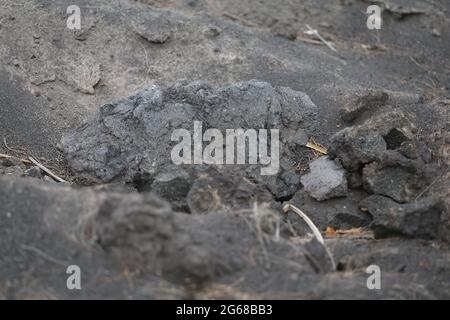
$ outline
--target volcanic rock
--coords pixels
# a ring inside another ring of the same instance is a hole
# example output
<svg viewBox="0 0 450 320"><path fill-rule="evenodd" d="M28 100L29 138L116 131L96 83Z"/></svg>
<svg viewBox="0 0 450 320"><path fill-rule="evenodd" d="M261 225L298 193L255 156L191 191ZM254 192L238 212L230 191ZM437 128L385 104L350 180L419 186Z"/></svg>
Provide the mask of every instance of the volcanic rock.
<svg viewBox="0 0 450 320"><path fill-rule="evenodd" d="M310 163L310 170L311 172L301 177L301 181L306 191L314 198L320 201L336 197L346 196L347 192L347 182L345 170L344 170L332 160L325 156L317 159Z"/></svg>
<svg viewBox="0 0 450 320"><path fill-rule="evenodd" d="M404 113L396 111L392 111L370 119L360 125L346 128L338 132L332 137L328 153L332 159L339 158L344 168L350 171L356 171L363 165L380 159L386 150L398 148L404 140L412 138L412 132L414 128L409 120ZM395 139L390 139L392 130L400 132ZM399 139L400 133L403 138Z"/></svg>
<svg viewBox="0 0 450 320"><path fill-rule="evenodd" d="M260 176L261 165L237 165L215 166L223 175L239 175L265 185L276 198L291 196L298 188L298 175L293 164L298 160L285 145L284 140L289 139L299 128L310 126L318 109L306 94L283 87L274 87L267 83L252 80L223 87L218 87L200 82L179 82L167 88L152 86L132 96L101 107L96 115L62 140L62 145L69 165L77 175L104 182L119 181L130 182L135 181L150 185L163 168L172 164L171 153L174 143L170 140L173 130L183 128L191 131L196 120L203 121L203 129L212 128L222 130L238 128L249 129L280 129L280 158L293 157L289 163L281 161L280 170L276 176ZM193 176L191 180L195 180L197 173L203 170L201 165L186 165L187 169Z"/></svg>
<svg viewBox="0 0 450 320"><path fill-rule="evenodd" d="M426 198L416 202L408 204L400 204L386 197L378 195L373 195L363 200L360 204L361 208L368 211L373 216L373 221L370 226L377 238L383 238L395 235L400 235L428 239L434 239L440 236L441 214L445 211L442 202L432 197Z"/></svg>

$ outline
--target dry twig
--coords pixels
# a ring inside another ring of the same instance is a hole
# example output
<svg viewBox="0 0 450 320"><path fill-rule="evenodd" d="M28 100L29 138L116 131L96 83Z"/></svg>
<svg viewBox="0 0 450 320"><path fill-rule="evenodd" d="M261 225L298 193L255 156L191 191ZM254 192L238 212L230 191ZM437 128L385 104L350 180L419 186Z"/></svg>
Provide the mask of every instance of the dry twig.
<svg viewBox="0 0 450 320"><path fill-rule="evenodd" d="M327 154L327 149L313 142L308 142L305 146L316 151L325 155Z"/></svg>
<svg viewBox="0 0 450 320"><path fill-rule="evenodd" d="M303 32L308 35L312 35L316 37L323 43L332 51L337 53L337 51L333 45L333 44L328 41L321 36L318 31L318 30L311 28L307 23L306 26L308 30Z"/></svg>
<svg viewBox="0 0 450 320"><path fill-rule="evenodd" d="M23 163L26 164L32 164L32 162L28 160L19 158L9 155L0 153L0 158L9 159L17 159Z"/></svg>
<svg viewBox="0 0 450 320"><path fill-rule="evenodd" d="M237 16L231 14L227 12L226 12L221 15L232 20L240 22L243 25L249 27L257 27L257 24L250 21L244 18Z"/></svg>
<svg viewBox="0 0 450 320"><path fill-rule="evenodd" d="M52 172L47 168L40 163L38 161L31 157L29 157L29 159L33 164L37 166L51 177L55 180L59 182L66 183L68 182L59 177L55 174Z"/></svg>
<svg viewBox="0 0 450 320"><path fill-rule="evenodd" d="M324 248L328 255L332 265L332 269L336 271L336 264L333 258L331 253L325 243L324 239L321 234L319 230L308 216L302 211L296 207L291 204L288 203L283 206L283 210L286 214L291 209L304 220L309 227L320 244L322 244Z"/></svg>

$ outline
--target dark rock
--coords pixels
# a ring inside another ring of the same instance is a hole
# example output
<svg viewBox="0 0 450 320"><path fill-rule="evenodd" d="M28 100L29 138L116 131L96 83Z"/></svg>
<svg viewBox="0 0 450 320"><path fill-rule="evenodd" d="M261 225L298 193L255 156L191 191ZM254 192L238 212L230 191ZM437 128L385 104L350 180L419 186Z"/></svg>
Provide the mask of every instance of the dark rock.
<svg viewBox="0 0 450 320"><path fill-rule="evenodd" d="M389 148L384 138L394 129L398 130L406 137L412 138L412 134L413 126L404 113L393 111L368 120L364 123L360 125L346 128L338 132L332 137L328 153L332 159L337 158L341 160L343 167L351 171L356 171L363 165L375 161L381 157L384 152Z"/></svg>
<svg viewBox="0 0 450 320"><path fill-rule="evenodd" d="M360 202L360 208L368 211L373 216L373 221L370 226L374 232L376 238L383 238L398 235L428 239L434 239L440 236L441 215L444 210L442 202L433 198L425 198L419 201L409 204L400 204L389 198L378 195L373 195Z"/></svg>
<svg viewBox="0 0 450 320"><path fill-rule="evenodd" d="M295 134L293 141L296 145L300 146L304 146L308 143L309 139L308 135L306 134L305 130L301 129L299 129Z"/></svg>
<svg viewBox="0 0 450 320"><path fill-rule="evenodd" d="M424 187L424 180L413 174L404 168L398 166L392 167L382 167L376 163L372 163L365 166L363 170L363 187L370 193L384 195L389 197L400 203L411 202Z"/></svg>
<svg viewBox="0 0 450 320"><path fill-rule="evenodd" d="M192 182L189 173L184 170L178 166L173 165L165 168L160 172L156 175L151 185L149 190L153 190L157 194L163 198L171 202L172 207L178 210L186 210L186 204L185 200L191 187Z"/></svg>
<svg viewBox="0 0 450 320"><path fill-rule="evenodd" d="M357 228L367 226L371 222L371 218L369 216L362 213L357 214L353 213L345 212L339 212L331 218L328 224L335 229L344 229L342 230L353 228Z"/></svg>
<svg viewBox="0 0 450 320"><path fill-rule="evenodd" d="M218 212L222 211L229 212L235 210L247 210L253 208L254 204L272 203L272 195L263 185L257 184L247 179L237 176L223 176L218 171L211 169L200 174L193 184L186 198L187 203L191 213L199 213Z"/></svg>
<svg viewBox="0 0 450 320"><path fill-rule="evenodd" d="M347 192L347 182L345 170L326 156L317 159L310 163L310 170L311 172L301 177L301 182L308 193L317 200L321 201L332 198L346 196Z"/></svg>
<svg viewBox="0 0 450 320"><path fill-rule="evenodd" d="M316 114L316 107L306 94L281 87L273 87L266 82L249 81L225 87L216 87L200 82L179 82L168 88L153 86L125 99L101 107L95 116L62 140L62 145L70 167L78 176L106 182L117 181L129 182L136 181L145 184L151 183L161 170L172 163L171 150L175 144L171 139L171 133L176 129L183 128L192 132L195 120L201 120L204 128L215 128L223 131L236 128L251 129L275 128L280 130L280 158L287 158L291 161L281 160L279 174L264 176L260 175L261 165L238 165L214 166L224 175L239 175L266 186L276 198L289 197L299 188L295 164L300 158L290 151L283 139L292 131L311 125ZM192 175L204 169L199 165L184 165Z"/></svg>
<svg viewBox="0 0 450 320"><path fill-rule="evenodd" d="M355 188L353 189L360 188L362 185L362 175L357 172L351 172L347 174L348 187L351 188Z"/></svg>
<svg viewBox="0 0 450 320"><path fill-rule="evenodd" d="M173 212L166 202L150 194L138 195L134 194L127 197L116 195L109 195L99 209L93 224L96 240L101 247L120 261L126 261L128 267L141 273L158 275L177 283L198 285L216 278L238 272L248 266L247 256L250 249L258 245L258 241L245 217L238 217L221 213L206 215L190 215ZM301 255L296 258L301 259L305 264L305 270L313 270L306 258ZM287 245L280 242L278 248L288 249Z"/></svg>
<svg viewBox="0 0 450 320"><path fill-rule="evenodd" d="M386 143L386 148L389 150L394 150L399 148L403 142L409 140L408 137L399 130L395 128L393 128L385 135L383 137Z"/></svg>

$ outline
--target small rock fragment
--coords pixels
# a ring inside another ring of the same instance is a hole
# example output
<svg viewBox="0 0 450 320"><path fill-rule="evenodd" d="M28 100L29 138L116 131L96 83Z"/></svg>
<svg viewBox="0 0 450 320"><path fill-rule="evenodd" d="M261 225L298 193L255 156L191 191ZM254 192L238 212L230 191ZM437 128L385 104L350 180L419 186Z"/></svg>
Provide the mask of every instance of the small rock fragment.
<svg viewBox="0 0 450 320"><path fill-rule="evenodd" d="M32 168L25 170L24 175L29 177L41 179L43 176L42 172L40 168L36 166L33 166Z"/></svg>
<svg viewBox="0 0 450 320"><path fill-rule="evenodd" d="M441 31L440 33L439 29L435 28L433 28L431 32L432 35L436 37L440 37L441 35Z"/></svg>
<svg viewBox="0 0 450 320"><path fill-rule="evenodd" d="M296 145L301 146L305 146L308 142L309 138L306 133L305 130L301 129L298 129L294 136L293 141Z"/></svg>
<svg viewBox="0 0 450 320"><path fill-rule="evenodd" d="M95 87L101 79L101 74L100 65L90 56L77 56L75 57L66 55L66 56L61 57L61 68L60 73L63 81L75 87L75 88L83 93L90 94L95 94Z"/></svg>
<svg viewBox="0 0 450 320"><path fill-rule="evenodd" d="M207 38L215 38L219 36L222 31L219 27L215 26L210 26L205 29L204 33Z"/></svg>
<svg viewBox="0 0 450 320"><path fill-rule="evenodd" d="M323 156L310 163L310 170L311 172L301 177L301 182L308 193L317 200L321 201L332 198L346 196L347 192L347 181L344 169L331 160L327 156Z"/></svg>

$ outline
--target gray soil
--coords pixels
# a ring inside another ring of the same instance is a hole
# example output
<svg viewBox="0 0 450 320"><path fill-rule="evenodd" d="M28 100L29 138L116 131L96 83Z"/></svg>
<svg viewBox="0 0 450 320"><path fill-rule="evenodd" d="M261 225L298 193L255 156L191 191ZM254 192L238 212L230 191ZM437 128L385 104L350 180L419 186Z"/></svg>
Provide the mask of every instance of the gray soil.
<svg viewBox="0 0 450 320"><path fill-rule="evenodd" d="M450 299L450 173L449 168L450 134L450 2L443 0L413 1L387 0L304 1L240 0L80 0L82 30L72 31L66 27L68 0L1 0L0 13L0 299ZM271 178L261 176L257 167L173 166L168 157L171 127L190 128L201 118L210 129L280 127L280 171ZM305 211L321 232L336 265L335 269L324 247L314 239L307 225L292 210L284 214L282 208L287 202ZM367 30L365 8L374 2L384 9L382 30ZM77 264L82 269L82 290L66 289L66 267ZM366 267L375 264L382 270L382 290L368 290ZM30 155L69 183L57 183L27 161ZM337 53L303 32L307 23L336 46ZM308 140L328 148L329 160L304 145ZM313 160L326 168L310 170Z"/></svg>

